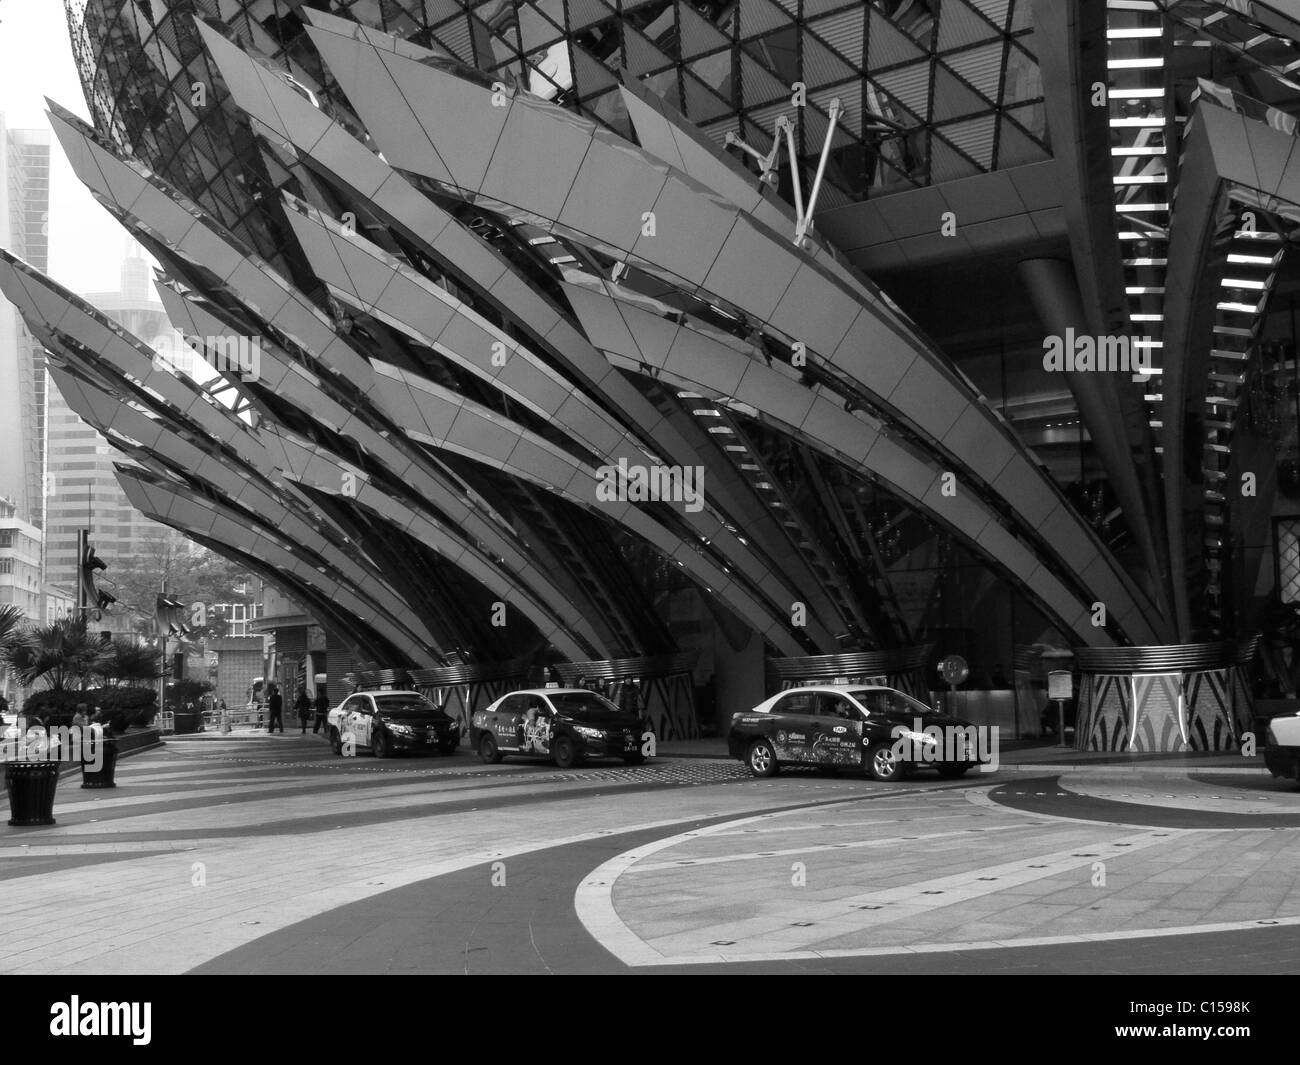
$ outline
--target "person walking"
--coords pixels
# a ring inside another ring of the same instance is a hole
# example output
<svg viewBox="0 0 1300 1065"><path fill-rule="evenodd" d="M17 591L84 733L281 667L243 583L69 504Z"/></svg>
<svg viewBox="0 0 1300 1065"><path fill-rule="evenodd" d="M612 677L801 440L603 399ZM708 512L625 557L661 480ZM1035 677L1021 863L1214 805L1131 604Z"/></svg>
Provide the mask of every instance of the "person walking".
<svg viewBox="0 0 1300 1065"><path fill-rule="evenodd" d="M322 686L317 686L314 703L314 720L313 735L325 728L329 707L326 689Z"/></svg>
<svg viewBox="0 0 1300 1065"><path fill-rule="evenodd" d="M305 736L307 723L312 714L312 703L307 694L305 687L299 689L298 695L295 701L295 709L300 719L301 725L301 733Z"/></svg>
<svg viewBox="0 0 1300 1065"><path fill-rule="evenodd" d="M268 704L269 715L268 728L268 733L274 733L277 723L281 734L284 732L282 715L283 709L283 698L277 685L271 685L269 689Z"/></svg>

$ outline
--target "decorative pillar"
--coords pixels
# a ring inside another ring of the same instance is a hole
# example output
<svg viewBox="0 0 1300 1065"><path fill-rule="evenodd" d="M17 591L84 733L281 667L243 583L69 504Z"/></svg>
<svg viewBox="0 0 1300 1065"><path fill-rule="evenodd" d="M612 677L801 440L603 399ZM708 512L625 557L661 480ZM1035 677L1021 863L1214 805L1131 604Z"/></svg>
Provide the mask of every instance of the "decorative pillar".
<svg viewBox="0 0 1300 1065"><path fill-rule="evenodd" d="M588 688L599 692L620 705L625 705L635 692L636 707L648 719L657 740L664 741L700 738L700 730L695 711L694 670L697 652L675 654L556 664L553 668L566 686Z"/></svg>
<svg viewBox="0 0 1300 1065"><path fill-rule="evenodd" d="M1077 648L1075 654L1080 677L1075 745L1078 750L1129 752L1223 751L1238 748L1244 733L1252 727L1253 703L1248 672L1260 638L1239 642L1112 648Z"/></svg>

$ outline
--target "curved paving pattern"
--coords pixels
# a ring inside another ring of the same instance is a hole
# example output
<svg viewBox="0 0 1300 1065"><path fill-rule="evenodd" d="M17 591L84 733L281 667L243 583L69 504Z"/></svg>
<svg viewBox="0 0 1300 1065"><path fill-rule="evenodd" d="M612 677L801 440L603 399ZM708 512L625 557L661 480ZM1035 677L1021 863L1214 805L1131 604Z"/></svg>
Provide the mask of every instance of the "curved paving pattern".
<svg viewBox="0 0 1300 1065"><path fill-rule="evenodd" d="M659 759L643 767L596 764L564 773L539 762L484 766L467 755L375 761L332 757L319 736L203 735L125 760L114 793L86 793L63 781L54 829L0 830L0 878L11 892L39 891L53 905L74 906L102 936L79 951L59 950L46 929L12 929L0 946L0 972L622 972L626 971L837 972L1300 971L1300 894L1294 833L1300 829L1300 792L1243 769L1097 766L1042 773L1019 768L954 784L921 775L897 787L810 773L753 781L732 761L704 758Z"/></svg>

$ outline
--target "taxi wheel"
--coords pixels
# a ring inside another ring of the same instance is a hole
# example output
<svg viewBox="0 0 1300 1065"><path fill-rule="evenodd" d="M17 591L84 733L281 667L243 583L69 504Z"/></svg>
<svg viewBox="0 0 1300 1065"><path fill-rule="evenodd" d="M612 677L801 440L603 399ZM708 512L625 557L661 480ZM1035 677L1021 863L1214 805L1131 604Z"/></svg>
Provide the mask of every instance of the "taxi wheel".
<svg viewBox="0 0 1300 1065"><path fill-rule="evenodd" d="M563 769L571 768L577 763L578 759L576 746L571 738L567 736L559 736L552 745L552 757L557 767Z"/></svg>
<svg viewBox="0 0 1300 1065"><path fill-rule="evenodd" d="M901 780L905 773L905 764L896 754L891 743L878 743L868 750L868 769L871 775L875 780L883 782L895 782Z"/></svg>
<svg viewBox="0 0 1300 1065"><path fill-rule="evenodd" d="M961 777L969 770L970 766L965 764L952 764L948 765L943 765L938 768L939 776L944 779L957 779Z"/></svg>
<svg viewBox="0 0 1300 1065"><path fill-rule="evenodd" d="M376 730L372 738L371 744L373 753L376 758L381 759L387 758L391 753L391 742L387 735L381 730Z"/></svg>
<svg viewBox="0 0 1300 1065"><path fill-rule="evenodd" d="M329 739L332 751L337 755L341 755L343 750L342 743L342 739L338 729L332 727L330 730Z"/></svg>
<svg viewBox="0 0 1300 1065"><path fill-rule="evenodd" d="M503 756L498 748L494 737L490 734L484 734L479 742L478 753L480 760L486 764L497 764L501 762Z"/></svg>
<svg viewBox="0 0 1300 1065"><path fill-rule="evenodd" d="M757 740L750 745L746 757L746 763L752 775L759 777L771 777L776 775L779 769L775 753L770 744L764 740Z"/></svg>

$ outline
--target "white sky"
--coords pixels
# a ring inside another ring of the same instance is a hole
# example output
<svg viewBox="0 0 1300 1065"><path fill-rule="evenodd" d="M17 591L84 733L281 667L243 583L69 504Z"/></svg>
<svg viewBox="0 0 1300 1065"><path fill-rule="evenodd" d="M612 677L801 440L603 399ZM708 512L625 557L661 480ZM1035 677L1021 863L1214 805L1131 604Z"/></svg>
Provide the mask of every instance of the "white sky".
<svg viewBox="0 0 1300 1065"><path fill-rule="evenodd" d="M48 129L45 96L83 118L89 119L71 50L62 0L0 0L0 110L8 127ZM50 274L55 280L77 293L117 291L128 234L93 198L73 174L51 130Z"/></svg>

